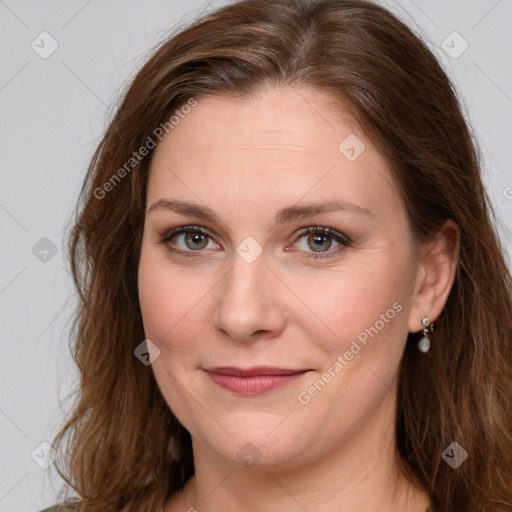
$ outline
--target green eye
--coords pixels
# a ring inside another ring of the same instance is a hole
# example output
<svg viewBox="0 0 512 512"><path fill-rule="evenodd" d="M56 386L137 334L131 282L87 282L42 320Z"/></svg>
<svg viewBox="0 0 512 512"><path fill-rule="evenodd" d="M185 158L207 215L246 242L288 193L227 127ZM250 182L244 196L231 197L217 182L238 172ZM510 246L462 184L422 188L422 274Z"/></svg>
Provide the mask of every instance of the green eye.
<svg viewBox="0 0 512 512"><path fill-rule="evenodd" d="M308 254L304 257L316 259L331 257L338 254L351 244L351 240L347 237L339 232L327 227L312 226L305 229L298 233L297 240L304 238L306 244L300 251ZM170 251L188 257L193 257L200 256L203 249L208 248L209 241L213 242L216 248L221 247L214 242L213 236L206 230L199 226L182 226L169 230L159 241L168 245ZM180 235L184 235L183 241L186 248L172 247L169 244L176 245L176 242L172 240L176 238ZM332 239L340 246L333 250L329 250L332 246Z"/></svg>

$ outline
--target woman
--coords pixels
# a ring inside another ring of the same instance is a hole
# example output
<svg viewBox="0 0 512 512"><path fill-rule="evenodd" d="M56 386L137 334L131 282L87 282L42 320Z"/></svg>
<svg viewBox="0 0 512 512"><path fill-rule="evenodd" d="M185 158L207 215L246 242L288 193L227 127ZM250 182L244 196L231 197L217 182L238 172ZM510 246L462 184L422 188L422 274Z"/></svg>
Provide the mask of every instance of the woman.
<svg viewBox="0 0 512 512"><path fill-rule="evenodd" d="M71 267L80 296L73 353L81 374L75 409L53 443L61 454L58 470L77 495L62 497L75 511L177 511L262 510L452 512L509 511L512 506L512 344L511 278L494 228L490 202L482 184L476 150L450 81L424 43L385 9L362 0L247 0L216 10L164 42L135 77L92 160L70 240Z"/></svg>

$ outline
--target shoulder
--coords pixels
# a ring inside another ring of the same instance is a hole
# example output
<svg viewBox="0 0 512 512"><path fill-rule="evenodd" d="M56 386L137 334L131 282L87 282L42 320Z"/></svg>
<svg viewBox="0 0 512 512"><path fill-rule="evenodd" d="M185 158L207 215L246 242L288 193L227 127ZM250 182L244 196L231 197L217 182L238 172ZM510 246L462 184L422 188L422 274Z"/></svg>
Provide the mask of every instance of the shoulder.
<svg viewBox="0 0 512 512"><path fill-rule="evenodd" d="M75 509L74 505L70 503L61 503L52 506L41 511L39 512L73 512Z"/></svg>

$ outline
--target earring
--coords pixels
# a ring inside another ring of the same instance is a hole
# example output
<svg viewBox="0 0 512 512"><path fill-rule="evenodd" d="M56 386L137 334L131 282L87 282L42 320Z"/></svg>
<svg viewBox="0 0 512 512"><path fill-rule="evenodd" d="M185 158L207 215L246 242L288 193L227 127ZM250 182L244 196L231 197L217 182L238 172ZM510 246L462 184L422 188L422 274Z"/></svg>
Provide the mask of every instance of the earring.
<svg viewBox="0 0 512 512"><path fill-rule="evenodd" d="M423 337L419 340L418 344L418 348L423 354L429 351L431 343L430 342L429 335L433 332L434 328L434 324L431 320L427 314L421 321L425 327L423 330Z"/></svg>

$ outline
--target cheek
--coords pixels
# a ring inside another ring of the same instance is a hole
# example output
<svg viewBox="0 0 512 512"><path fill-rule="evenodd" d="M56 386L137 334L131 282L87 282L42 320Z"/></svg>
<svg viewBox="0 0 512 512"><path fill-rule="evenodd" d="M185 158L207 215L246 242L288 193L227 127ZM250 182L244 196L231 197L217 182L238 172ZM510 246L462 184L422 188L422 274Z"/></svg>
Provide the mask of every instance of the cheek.
<svg viewBox="0 0 512 512"><path fill-rule="evenodd" d="M153 262L154 258L143 249L141 255L138 272L138 284L139 300L144 326L146 336L153 341L159 339L164 332L171 327L170 321L172 320L168 315L171 310L171 306L175 289L165 286L162 281L162 277L161 267Z"/></svg>
<svg viewBox="0 0 512 512"><path fill-rule="evenodd" d="M371 269L362 266L357 269L347 269L342 278L338 279L332 279L326 285L325 296L329 299L319 301L322 320L329 326L331 335L330 340L325 348L330 354L343 349L347 350L353 340L358 339L364 343L366 338L371 339L370 333L381 339L381 334L402 329L407 320L401 312L405 310L404 301L407 297L406 276L401 280L399 276L404 272L400 268L396 268L392 261L386 263L382 261Z"/></svg>
<svg viewBox="0 0 512 512"><path fill-rule="evenodd" d="M347 417L352 418L352 428L359 428L388 393L388 388L394 380L403 351L404 338L407 328L407 307L405 303L408 281L406 259L384 252L378 257L358 258L358 264L346 265L342 274L324 282L325 296L330 299L316 302L322 307L322 318L329 327L328 334L317 342L321 352L322 369L310 378L300 390L299 403L307 405L309 414L330 418L325 424L333 427L325 434L335 436L340 424L345 423ZM332 402L339 405L335 408L331 407Z"/></svg>
<svg viewBox="0 0 512 512"><path fill-rule="evenodd" d="M203 310L199 300L206 295L208 288L208 283L180 267L172 266L166 261L165 251L142 249L138 272L139 300L144 327L146 337L153 341L159 348L164 360L172 365L177 359L183 360L197 350L202 337L199 329L204 328L206 319L200 317Z"/></svg>
<svg viewBox="0 0 512 512"><path fill-rule="evenodd" d="M146 337L156 344L160 351L159 357L154 360L151 366L157 383L167 404L179 421L195 436L200 434L196 418L201 418L201 410L195 405L203 401L198 393L194 390L194 400L189 399L191 391L196 388L194 381L195 372L201 352L201 340L205 338L198 331L198 326L205 324L197 320L199 310L194 307L204 293L197 289L198 282L190 283L193 276L170 266L157 251L150 251L142 249L138 273L139 299Z"/></svg>
<svg viewBox="0 0 512 512"><path fill-rule="evenodd" d="M162 256L161 248L153 248L143 244L138 271L138 280L139 300L146 336L159 346L163 344L165 340L171 337L179 321L186 313L187 302L184 298L184 285L177 272L173 272Z"/></svg>

